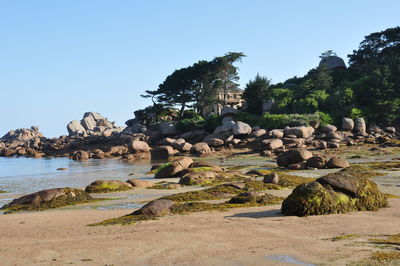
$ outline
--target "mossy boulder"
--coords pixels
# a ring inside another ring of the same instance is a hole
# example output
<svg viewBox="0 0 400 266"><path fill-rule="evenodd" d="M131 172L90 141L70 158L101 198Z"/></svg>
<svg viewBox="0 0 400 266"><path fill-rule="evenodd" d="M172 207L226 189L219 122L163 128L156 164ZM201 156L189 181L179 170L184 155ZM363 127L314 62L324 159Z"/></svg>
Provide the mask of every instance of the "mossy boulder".
<svg viewBox="0 0 400 266"><path fill-rule="evenodd" d="M29 194L13 200L11 203L5 205L0 209L6 210L6 212L11 212L29 210L42 210L51 208L55 208L64 206L87 202L94 200L88 193L84 191L79 189L66 187L67 188L58 188L48 189Z"/></svg>
<svg viewBox="0 0 400 266"><path fill-rule="evenodd" d="M192 185L196 185L205 184L208 182L215 180L219 175L217 173L209 171L204 171L200 172L197 172L189 173L185 175L179 180L179 184L188 185L188 186Z"/></svg>
<svg viewBox="0 0 400 266"><path fill-rule="evenodd" d="M231 200L227 203L239 204L250 203L254 203L266 205L270 204L279 203L281 202L281 199L272 195L266 193L260 192L244 192L246 193L241 193L241 194L231 198Z"/></svg>
<svg viewBox="0 0 400 266"><path fill-rule="evenodd" d="M124 191L128 190L133 189L133 186L129 183L118 180L97 180L88 185L85 189L85 191L89 193L104 193L113 192Z"/></svg>
<svg viewBox="0 0 400 266"><path fill-rule="evenodd" d="M378 190L377 185L363 176L355 175L350 172L342 171L337 173L329 174L312 182L307 183L297 186L289 196L283 201L281 211L286 215L294 215L299 216L316 215L342 213L353 211L365 211L363 210L374 211L388 205L386 196Z"/></svg>
<svg viewBox="0 0 400 266"><path fill-rule="evenodd" d="M189 157L180 157L158 168L154 177L157 178L167 178L174 177L180 172L188 168L193 162L193 160Z"/></svg>
<svg viewBox="0 0 400 266"><path fill-rule="evenodd" d="M225 170L224 169L218 165L205 161L199 161L197 162L193 162L190 166L189 168L196 168L203 167L212 168L213 171L221 172Z"/></svg>

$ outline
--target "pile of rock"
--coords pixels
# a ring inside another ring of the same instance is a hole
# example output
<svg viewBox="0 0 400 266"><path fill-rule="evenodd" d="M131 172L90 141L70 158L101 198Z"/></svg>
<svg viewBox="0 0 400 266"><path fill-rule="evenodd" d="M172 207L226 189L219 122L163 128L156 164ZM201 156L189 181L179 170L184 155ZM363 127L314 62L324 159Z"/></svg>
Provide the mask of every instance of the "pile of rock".
<svg viewBox="0 0 400 266"><path fill-rule="evenodd" d="M43 141L46 139L36 126L33 126L29 129L25 128L13 130L11 130L0 139L0 156L10 157L14 155L23 156L36 157L40 157L43 155L38 151L43 145Z"/></svg>
<svg viewBox="0 0 400 266"><path fill-rule="evenodd" d="M106 118L98 113L94 112L86 112L84 115L82 120L78 121L79 120L74 120L68 123L67 128L69 136L83 136L96 135L101 136L108 137L116 133L120 133L125 127L121 127L115 126L115 122L111 122Z"/></svg>
<svg viewBox="0 0 400 266"><path fill-rule="evenodd" d="M305 149L295 149L289 150L278 155L277 160L277 165L280 167L285 167L291 170L302 170L310 168L324 169L325 168L346 168L351 165L344 159L339 157L334 157L327 159L321 156L315 156L309 151Z"/></svg>

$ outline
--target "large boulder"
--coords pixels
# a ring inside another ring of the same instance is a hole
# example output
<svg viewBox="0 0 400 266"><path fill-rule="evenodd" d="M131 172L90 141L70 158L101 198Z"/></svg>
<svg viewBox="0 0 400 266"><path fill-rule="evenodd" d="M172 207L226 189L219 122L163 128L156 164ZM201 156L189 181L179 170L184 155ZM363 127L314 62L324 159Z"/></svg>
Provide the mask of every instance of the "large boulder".
<svg viewBox="0 0 400 266"><path fill-rule="evenodd" d="M133 189L133 186L129 183L118 180L97 180L88 185L85 189L85 191L89 193L104 193L113 192L124 191L128 190Z"/></svg>
<svg viewBox="0 0 400 266"><path fill-rule="evenodd" d="M154 183L149 181L137 179L136 178L132 178L132 179L127 180L127 183L131 184L133 187L138 188L144 188L151 187L155 184Z"/></svg>
<svg viewBox="0 0 400 266"><path fill-rule="evenodd" d="M277 157L277 162L278 166L282 167L286 167L292 164L294 164L306 161L308 159L313 156L311 152L305 149L293 149L282 153Z"/></svg>
<svg viewBox="0 0 400 266"><path fill-rule="evenodd" d="M308 158L306 162L306 165L309 167L320 169L322 169L326 167L326 159L320 156L315 156Z"/></svg>
<svg viewBox="0 0 400 266"><path fill-rule="evenodd" d="M360 134L361 135L366 135L366 124L364 119L362 118L357 118L355 119L354 130L355 132Z"/></svg>
<svg viewBox="0 0 400 266"><path fill-rule="evenodd" d="M180 157L158 168L154 177L157 178L167 178L176 176L178 173L188 168L193 162L193 160L189 157L184 156L186 157Z"/></svg>
<svg viewBox="0 0 400 266"><path fill-rule="evenodd" d="M204 142L200 142L195 144L191 147L191 148L190 152L194 154L204 155L205 154L211 153L211 150L208 144Z"/></svg>
<svg viewBox="0 0 400 266"><path fill-rule="evenodd" d="M328 124L329 125L325 125L323 126L319 129L321 132L326 134L336 132L337 128L336 126Z"/></svg>
<svg viewBox="0 0 400 266"><path fill-rule="evenodd" d="M281 129L274 129L269 132L272 138L282 138L284 135L284 131Z"/></svg>
<svg viewBox="0 0 400 266"><path fill-rule="evenodd" d="M89 155L86 151L80 150L76 151L75 151L72 156L72 159L78 161L85 161L89 159Z"/></svg>
<svg viewBox="0 0 400 266"><path fill-rule="evenodd" d="M327 167L330 168L346 168L350 166L348 162L344 159L339 157L332 157L327 163Z"/></svg>
<svg viewBox="0 0 400 266"><path fill-rule="evenodd" d="M73 188L67 188L58 188L48 189L29 194L13 200L12 202L3 206L2 208L9 212L23 210L41 210L45 209L58 207L85 202L93 199L89 194L82 190Z"/></svg>
<svg viewBox="0 0 400 266"><path fill-rule="evenodd" d="M220 115L221 117L232 116L239 112L238 110L228 106L226 106L222 108Z"/></svg>
<svg viewBox="0 0 400 266"><path fill-rule="evenodd" d="M343 130L352 131L354 127L354 123L353 119L344 117L342 120L342 128Z"/></svg>
<svg viewBox="0 0 400 266"><path fill-rule="evenodd" d="M213 133L214 135L221 134L226 136L235 135L233 136L242 135L246 135L251 133L252 129L249 125L243 122L239 121L235 122L234 121L230 121L225 123L221 126L216 128Z"/></svg>
<svg viewBox="0 0 400 266"><path fill-rule="evenodd" d="M203 141L209 145L211 147L217 147L222 146L224 145L224 141L218 138L205 138Z"/></svg>
<svg viewBox="0 0 400 266"><path fill-rule="evenodd" d="M291 194L283 201L281 210L283 214L300 216L342 213L353 211L365 211L363 210L374 211L388 205L386 196L379 191L376 184L363 176L343 170L336 173L330 174L309 183L302 184L295 188Z"/></svg>
<svg viewBox="0 0 400 266"><path fill-rule="evenodd" d="M146 142L137 140L132 140L129 144L128 146L130 151L134 153L142 153L149 152L150 150L150 148Z"/></svg>
<svg viewBox="0 0 400 266"><path fill-rule="evenodd" d="M197 185L204 184L210 181L214 180L220 175L215 172L209 171L205 171L201 172L195 172L189 173L180 178L179 183L179 184L186 185Z"/></svg>
<svg viewBox="0 0 400 266"><path fill-rule="evenodd" d="M93 130L96 126L96 122L93 117L94 116L88 116L84 117L81 121L81 125L87 130Z"/></svg>
<svg viewBox="0 0 400 266"><path fill-rule="evenodd" d="M283 141L281 139L273 138L271 139L267 139L262 141L264 148L268 150L274 150L282 147L283 145Z"/></svg>
<svg viewBox="0 0 400 266"><path fill-rule="evenodd" d="M233 135L237 136L238 135L246 135L251 133L252 129L249 125L243 122L239 121L237 121L233 128Z"/></svg>
<svg viewBox="0 0 400 266"><path fill-rule="evenodd" d="M315 130L313 127L309 126L308 127L304 126L299 126L301 127L296 127L288 128L284 129L284 135L287 136L293 135L299 138L308 138L312 136Z"/></svg>
<svg viewBox="0 0 400 266"><path fill-rule="evenodd" d="M166 146L161 146L153 148L151 151L151 158L154 160L160 160L167 159L174 154L174 151L172 147L170 146L168 146L164 145Z"/></svg>
<svg viewBox="0 0 400 266"><path fill-rule="evenodd" d="M156 199L147 204L140 209L132 213L134 215L156 216L161 216L169 213L170 212L170 208L175 204L174 201L169 200L165 199Z"/></svg>
<svg viewBox="0 0 400 266"><path fill-rule="evenodd" d="M79 121L75 120L72 121L67 124L67 129L70 136L78 134L84 134L86 131L84 127L83 127Z"/></svg>

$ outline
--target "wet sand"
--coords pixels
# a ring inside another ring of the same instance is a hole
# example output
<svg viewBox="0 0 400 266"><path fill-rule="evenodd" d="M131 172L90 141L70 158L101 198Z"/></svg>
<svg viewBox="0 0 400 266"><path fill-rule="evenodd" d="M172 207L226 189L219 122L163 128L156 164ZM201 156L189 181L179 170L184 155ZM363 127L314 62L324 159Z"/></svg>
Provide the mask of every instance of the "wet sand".
<svg viewBox="0 0 400 266"><path fill-rule="evenodd" d="M325 263L329 265L341 265L367 257L374 248L366 242L371 236L393 234L400 232L400 199L390 199L390 207L374 212L356 212L345 214L304 217L282 216L279 211L280 205L261 207L231 209L224 212L204 212L187 215L176 215L163 217L155 221L148 221L126 226L86 226L89 224L130 213L130 210L63 209L5 215L0 215L1 232L0 241L0 260L2 265L26 265L30 264L51 265L73 264L82 265L190 265L289 265L276 260L281 254L301 262L312 264ZM359 234L360 238L332 242L331 238L342 234Z"/></svg>

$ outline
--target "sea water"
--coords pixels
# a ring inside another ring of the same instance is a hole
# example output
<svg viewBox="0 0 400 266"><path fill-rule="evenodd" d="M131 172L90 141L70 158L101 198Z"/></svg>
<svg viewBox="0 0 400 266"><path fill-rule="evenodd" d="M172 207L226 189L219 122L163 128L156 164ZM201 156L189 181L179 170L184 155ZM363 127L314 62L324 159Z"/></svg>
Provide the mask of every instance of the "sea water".
<svg viewBox="0 0 400 266"><path fill-rule="evenodd" d="M151 166L150 161L129 163L122 160L116 159L89 160L82 162L74 161L68 158L54 158L48 159L42 158L38 159L32 158L8 158L0 157L0 190L8 191L10 193L4 194L0 194L0 206L8 202L7 195L16 194L25 194L49 188L64 187L68 187L83 188L92 182L99 179L115 179L124 181L130 178L151 179L151 176L146 175ZM57 170L57 168L68 168L64 171Z"/></svg>

